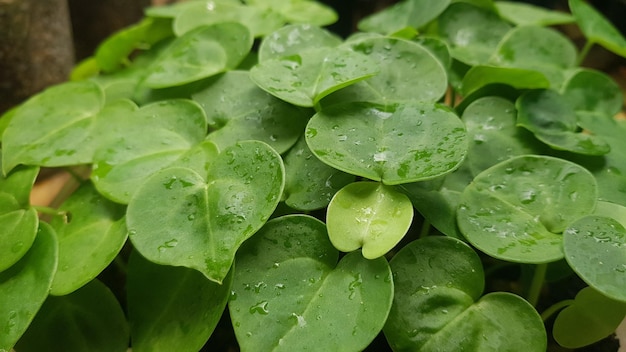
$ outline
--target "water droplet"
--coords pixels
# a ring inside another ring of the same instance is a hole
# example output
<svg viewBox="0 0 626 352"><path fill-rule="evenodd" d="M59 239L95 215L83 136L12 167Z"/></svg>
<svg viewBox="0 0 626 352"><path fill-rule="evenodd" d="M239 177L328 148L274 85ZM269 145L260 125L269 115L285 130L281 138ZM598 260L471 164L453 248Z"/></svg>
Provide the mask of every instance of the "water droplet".
<svg viewBox="0 0 626 352"><path fill-rule="evenodd" d="M269 302L265 301L261 301L249 308L249 310L250 314L254 314L257 313L262 315L266 315L270 313L267 307Z"/></svg>
<svg viewBox="0 0 626 352"><path fill-rule="evenodd" d="M347 136L342 134L343 135L339 135L338 137L338 141L342 142L347 140L348 138Z"/></svg>
<svg viewBox="0 0 626 352"><path fill-rule="evenodd" d="M189 214L187 217L188 220L191 221L195 220L195 215L193 214Z"/></svg>
<svg viewBox="0 0 626 352"><path fill-rule="evenodd" d="M297 320L298 327L303 328L307 325L307 323L303 316L299 315L295 313L292 313L292 316L296 318Z"/></svg>

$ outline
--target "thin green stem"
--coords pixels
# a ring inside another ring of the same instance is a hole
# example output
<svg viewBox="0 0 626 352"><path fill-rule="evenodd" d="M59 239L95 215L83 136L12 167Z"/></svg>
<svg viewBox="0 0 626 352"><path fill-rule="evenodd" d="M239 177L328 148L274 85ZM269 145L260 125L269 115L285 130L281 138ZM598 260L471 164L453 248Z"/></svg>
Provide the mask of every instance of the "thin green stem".
<svg viewBox="0 0 626 352"><path fill-rule="evenodd" d="M581 50L578 56L577 61L577 66L581 66L584 60L589 52L591 48L594 44L594 42L592 41L587 40L585 44Z"/></svg>
<svg viewBox="0 0 626 352"><path fill-rule="evenodd" d="M569 300L564 300L556 303L546 309L541 315L541 317L544 322L548 319L554 314L560 310L574 303L574 299L567 299Z"/></svg>
<svg viewBox="0 0 626 352"><path fill-rule="evenodd" d="M48 215L53 216L61 216L65 217L67 216L67 212L63 211L61 211L52 207L42 206L33 206L34 209L39 213Z"/></svg>
<svg viewBox="0 0 626 352"><path fill-rule="evenodd" d="M424 219L419 236L419 238L422 238L428 236L431 226L430 222L428 220Z"/></svg>
<svg viewBox="0 0 626 352"><path fill-rule="evenodd" d="M547 264L539 264L535 266L535 270L531 284L528 291L527 298L528 302L534 306L536 306L538 302L542 286L543 286L547 269Z"/></svg>

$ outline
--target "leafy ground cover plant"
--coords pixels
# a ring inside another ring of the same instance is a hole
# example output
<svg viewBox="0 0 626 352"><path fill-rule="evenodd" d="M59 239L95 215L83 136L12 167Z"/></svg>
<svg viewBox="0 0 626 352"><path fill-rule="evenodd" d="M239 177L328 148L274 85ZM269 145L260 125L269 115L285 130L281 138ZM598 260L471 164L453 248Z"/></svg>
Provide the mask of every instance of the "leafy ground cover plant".
<svg viewBox="0 0 626 352"><path fill-rule="evenodd" d="M626 314L626 125L613 117L623 108L621 88L606 73L579 66L592 44L626 57L626 40L597 12L581 0L569 0L571 15L513 2L407 0L360 21L357 32L344 40L321 27L336 21L335 12L313 1L198 0L147 9L145 20L106 39L92 57L76 67L71 81L45 90L3 116L0 191L0 351L83 350L183 351L214 350L220 325L232 330L242 351L358 351L368 349L403 351L544 351L555 342L567 348L585 347L610 335ZM31 207L28 196L41 167L64 168L74 174L78 188L57 208ZM582 51L551 25L576 23L588 40Z"/></svg>

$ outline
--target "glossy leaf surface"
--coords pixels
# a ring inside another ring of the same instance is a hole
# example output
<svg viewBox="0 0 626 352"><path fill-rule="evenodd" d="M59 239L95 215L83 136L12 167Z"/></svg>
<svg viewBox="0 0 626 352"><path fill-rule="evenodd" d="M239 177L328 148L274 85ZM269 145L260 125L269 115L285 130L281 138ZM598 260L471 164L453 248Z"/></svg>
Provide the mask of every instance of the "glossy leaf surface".
<svg viewBox="0 0 626 352"><path fill-rule="evenodd" d="M588 40L599 44L611 51L623 57L626 57L626 40L622 34L601 14L590 5L581 0L569 0L569 7L583 33L584 33Z"/></svg>
<svg viewBox="0 0 626 352"><path fill-rule="evenodd" d="M57 243L53 229L49 225L42 223L36 238L30 250L14 265L8 269L0 272L0 320L2 324L2 334L0 334L0 348L9 351L23 334L44 302L48 294L57 264Z"/></svg>
<svg viewBox="0 0 626 352"><path fill-rule="evenodd" d="M286 172L286 178L284 194L285 198L285 203L292 208L300 210L313 210L322 208L327 206L337 191L355 180L354 176L343 172L331 167L324 163L314 156L306 143L303 135L293 148L284 156L284 160Z"/></svg>
<svg viewBox="0 0 626 352"><path fill-rule="evenodd" d="M435 18L448 7L450 0L439 1L417 0L407 0L398 3L363 19L358 24L358 29L367 32L375 32L383 34L389 34L407 27L420 28Z"/></svg>
<svg viewBox="0 0 626 352"><path fill-rule="evenodd" d="M563 235L563 242L565 257L570 265L579 276L591 286L606 296L626 303L626 230L622 224L611 218L593 215L582 218L569 226Z"/></svg>
<svg viewBox="0 0 626 352"><path fill-rule="evenodd" d="M623 103L623 96L619 85L609 76L602 72L590 69L582 68L577 70L565 83L561 91L562 94L575 111L586 111L606 114L612 117L620 111Z"/></svg>
<svg viewBox="0 0 626 352"><path fill-rule="evenodd" d="M390 264L393 272L395 291L393 306L384 329L385 335L394 351L436 351L447 350L482 351L518 351L521 344L528 351L545 351L547 343L545 330L541 319L532 306L519 297L509 293L491 293L480 298L484 287L484 276L480 259L470 247L456 239L444 237L427 237L408 244L395 255ZM467 338L474 335L480 338Z"/></svg>
<svg viewBox="0 0 626 352"><path fill-rule="evenodd" d="M142 255L154 263L192 268L201 272L209 279L218 283L223 281L231 267L235 253L239 246L265 223L279 202L284 183L284 168L280 156L265 143L254 141L239 143L222 151L210 165L206 175L201 175L188 168L177 167L165 169L153 175L139 189L129 204L127 212L127 223L131 241Z"/></svg>
<svg viewBox="0 0 626 352"><path fill-rule="evenodd" d="M190 31L179 37L164 51L152 65L150 73L146 78L144 83L151 88L162 88L176 86L196 81L235 68L246 56L251 48L253 40L248 29L240 23L220 23L209 26L202 26Z"/></svg>
<svg viewBox="0 0 626 352"><path fill-rule="evenodd" d="M550 10L543 7L530 4L508 1L496 1L494 3L500 15L505 19L519 26L530 25L548 26L571 23L576 20L568 13Z"/></svg>
<svg viewBox="0 0 626 352"><path fill-rule="evenodd" d="M107 200L97 193L91 184L87 183L71 195L61 206L58 211L68 212L65 218L58 216L53 219L51 223L57 234L59 246L59 253L58 268L51 289L51 295L63 295L68 294L78 289L93 279L112 262L126 241L127 235L124 216L125 208Z"/></svg>
<svg viewBox="0 0 626 352"><path fill-rule="evenodd" d="M307 142L313 153L324 162L333 167L346 172L391 185L406 183L433 178L454 170L466 155L466 134L462 123L455 114L442 107L427 103L408 103L383 105L357 102L333 105L321 111L312 117L306 129Z"/></svg>
<svg viewBox="0 0 626 352"><path fill-rule="evenodd" d="M574 303L560 312L554 323L553 334L556 341L562 346L568 348L578 348L586 346L605 338L615 332L617 327L626 315L626 302L621 302L610 299L599 293L591 287L586 287L577 293Z"/></svg>
<svg viewBox="0 0 626 352"><path fill-rule="evenodd" d="M231 71L220 76L209 86L193 95L193 99L200 104L206 113L209 126L212 130L207 138L216 144L219 149L224 149L240 141L247 140L257 140L265 142L278 152L283 153L291 147L302 134L311 112L307 110L295 107L280 100L260 89L250 79L247 71Z"/></svg>
<svg viewBox="0 0 626 352"><path fill-rule="evenodd" d="M295 24L285 26L280 29L273 32L264 38L259 47L259 62L284 57L292 56L308 49L314 48L335 47L341 44L341 39L334 34L326 30L319 27L306 24Z"/></svg>
<svg viewBox="0 0 626 352"><path fill-rule="evenodd" d="M517 89L531 89L550 88L550 83L543 74L537 71L518 68L480 65L472 67L465 75L462 82L462 93L466 96L489 84L497 84L495 83L506 84Z"/></svg>
<svg viewBox="0 0 626 352"><path fill-rule="evenodd" d="M589 171L574 163L553 157L528 155L515 157L491 167L475 177L472 183L465 189L457 214L459 227L464 236L477 248L493 257L513 262L532 263L547 263L563 258L562 241L561 233L575 220L592 212L595 206L597 194L597 188L595 180Z"/></svg>
<svg viewBox="0 0 626 352"><path fill-rule="evenodd" d="M270 220L257 234L244 244L237 255L237 265L233 287L233 293L229 307L237 339L243 351L271 350L276 351L300 351L315 345L315 349L330 351L347 351L364 349L382 329L392 301L393 291L390 269L385 259L365 260L359 252L348 253L337 265L337 253L328 240L324 224L313 218L301 215L293 215Z"/></svg>
<svg viewBox="0 0 626 352"><path fill-rule="evenodd" d="M199 272L190 268L157 265L143 258L137 252L133 252L129 261L128 278L128 294L129 316L133 351L173 350L194 352L200 350L214 330L226 305L230 292L232 275L228 275L221 285L209 280Z"/></svg>
<svg viewBox="0 0 626 352"><path fill-rule="evenodd" d="M336 193L328 206L326 218L329 236L331 241L336 248L344 252L350 252L362 248L362 253L365 258L372 259L382 256L392 249L404 236L408 230L413 219L413 208L407 196L397 191L392 187L373 182L356 182L346 186Z"/></svg>
<svg viewBox="0 0 626 352"><path fill-rule="evenodd" d="M103 284L99 281L95 280L69 295L59 297L49 296L37 314L31 325L15 348L20 351L33 352L48 350L53 346L63 346L63 350L70 351L89 351L104 350L114 352L123 352L127 350L128 340L128 325L122 309L114 294Z"/></svg>

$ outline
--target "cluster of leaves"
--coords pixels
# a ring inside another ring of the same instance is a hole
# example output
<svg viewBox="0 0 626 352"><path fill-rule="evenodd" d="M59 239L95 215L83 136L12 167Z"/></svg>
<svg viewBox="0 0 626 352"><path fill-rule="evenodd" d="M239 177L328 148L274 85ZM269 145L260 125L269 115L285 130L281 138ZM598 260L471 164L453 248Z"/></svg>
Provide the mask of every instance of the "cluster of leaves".
<svg viewBox="0 0 626 352"><path fill-rule="evenodd" d="M603 18L581 0L570 0L571 15L511 2L483 0L407 0L360 21L359 32L344 40L319 27L337 20L333 10L306 0L197 0L147 10L145 20L108 38L91 58L77 66L71 82L52 87L4 115L1 122L3 176L0 182L0 350L37 351L50 349L126 351L130 339L133 351L197 351L206 343L227 308L240 348L245 351L304 350L355 351L365 349L382 330L393 351L471 350L476 351L546 351L547 335L543 320L560 311L553 328L556 342L575 349L608 336L626 314L626 125L612 117L623 107L620 88L602 72L580 67L582 58L593 43L626 57L626 40ZM40 167L71 167L89 165L90 174L45 223L27 199ZM511 292L485 292L484 260L534 269L523 298ZM558 277L577 275L589 285L572 300L558 303L539 315L536 308L547 271ZM117 297L96 277L111 265L124 270L127 296ZM576 22L589 41L580 54L569 39L548 26ZM423 238L415 239L421 223Z"/></svg>

